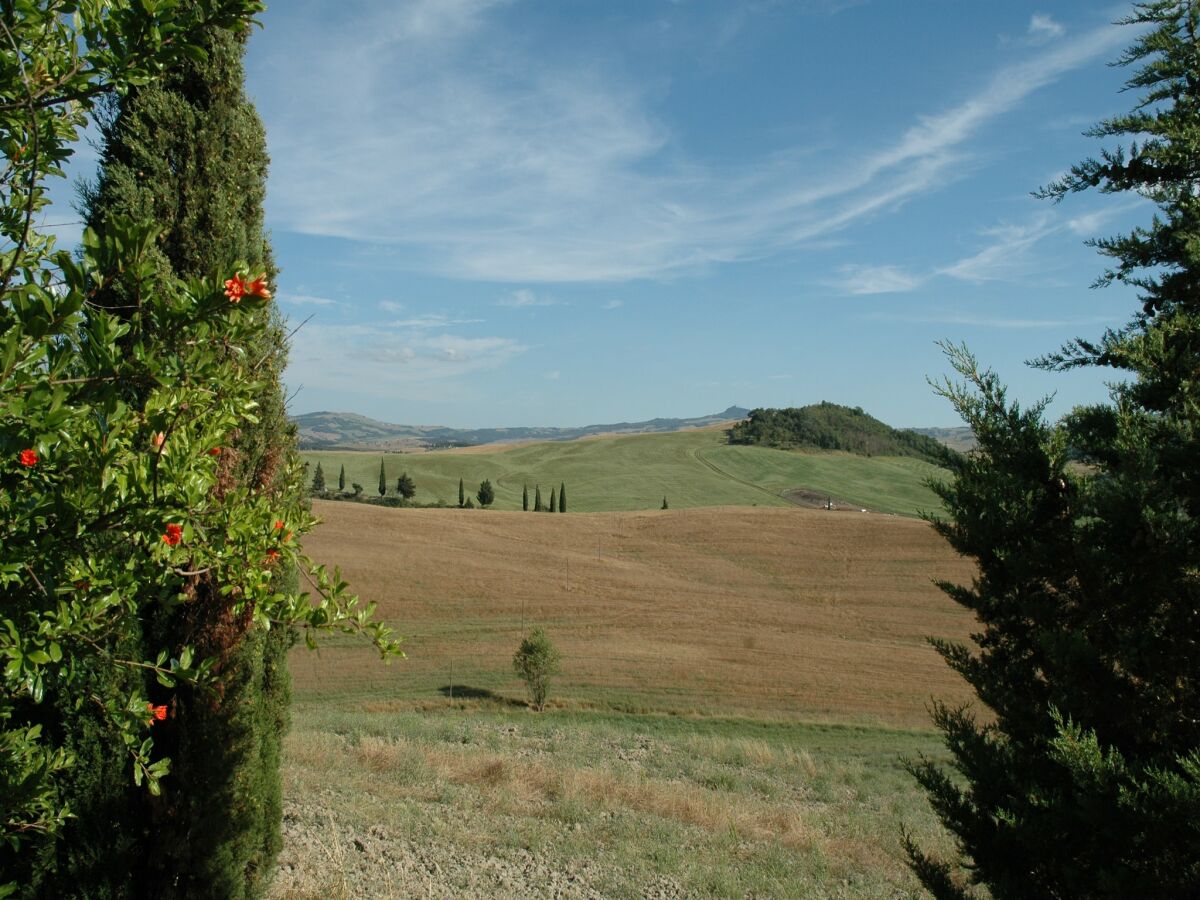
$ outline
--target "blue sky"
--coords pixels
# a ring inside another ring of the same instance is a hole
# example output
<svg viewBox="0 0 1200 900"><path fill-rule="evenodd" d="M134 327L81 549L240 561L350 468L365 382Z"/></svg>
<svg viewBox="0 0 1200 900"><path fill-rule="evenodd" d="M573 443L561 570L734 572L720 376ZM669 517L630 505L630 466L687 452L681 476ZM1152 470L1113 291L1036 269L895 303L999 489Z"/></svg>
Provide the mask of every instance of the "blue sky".
<svg viewBox="0 0 1200 900"><path fill-rule="evenodd" d="M276 296L291 319L311 318L297 334L287 375L292 411L350 410L388 421L462 426L565 425L711 413L727 406L788 406L830 400L859 406L895 426L958 424L954 412L925 382L949 371L935 340L965 341L1026 402L1057 391L1052 413L1103 398L1105 372L1052 375L1028 369L1024 360L1125 321L1137 305L1128 289L1088 290L1104 263L1083 241L1149 220L1150 208L1131 197L1078 195L1057 206L1031 198L1031 192L1101 146L1080 133L1094 121L1130 107L1115 60L1133 34L1110 23L1128 8L1083 2L932 0L275 0L248 48L248 88L267 126L272 163L266 214L282 273Z"/></svg>

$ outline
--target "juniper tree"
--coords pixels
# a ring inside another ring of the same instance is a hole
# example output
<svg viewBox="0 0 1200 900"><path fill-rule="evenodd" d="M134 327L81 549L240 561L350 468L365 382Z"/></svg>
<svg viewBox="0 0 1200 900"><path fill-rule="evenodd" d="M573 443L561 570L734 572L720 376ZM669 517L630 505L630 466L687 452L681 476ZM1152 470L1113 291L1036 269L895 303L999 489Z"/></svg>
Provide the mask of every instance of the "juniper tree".
<svg viewBox="0 0 1200 900"><path fill-rule="evenodd" d="M387 487L387 479L385 467L385 461L381 459L378 488L378 490L381 498L386 495Z"/></svg>
<svg viewBox="0 0 1200 900"><path fill-rule="evenodd" d="M399 478L397 484L397 492L406 500L411 500L415 495L415 484L412 478L405 472Z"/></svg>
<svg viewBox="0 0 1200 900"><path fill-rule="evenodd" d="M566 501L565 482L561 482L560 485L558 497L558 512L562 513L566 513Z"/></svg>
<svg viewBox="0 0 1200 900"><path fill-rule="evenodd" d="M943 382L940 387L979 439L979 450L952 463L953 480L938 489L949 517L934 524L956 549L978 561L978 575L970 586L943 585L948 594L979 617L975 648L939 640L939 652L973 687L987 712L936 705L934 716L953 755L954 775L925 759L910 766L961 850L957 860L937 859L907 840L912 867L935 896L964 897L978 883L998 898L1200 896L1200 580L1200 288L1200 1L1136 3L1125 23L1140 29L1119 63L1134 68L1126 86L1140 95L1133 111L1101 122L1090 134L1119 141L1038 193L1056 201L1083 190L1133 194L1154 202L1158 215L1130 233L1091 242L1113 262L1098 283L1124 282L1140 290L1141 308L1127 325L1095 339L1079 338L1037 362L1051 371L1096 365L1117 370L1108 403L1077 408L1054 426L1043 421L1044 403L1025 409L1009 401L999 379L962 348L947 348L961 382Z"/></svg>
<svg viewBox="0 0 1200 900"><path fill-rule="evenodd" d="M477 498L482 507L490 506L494 502L495 496L493 487L490 480L485 479L480 485L477 494Z"/></svg>
<svg viewBox="0 0 1200 900"><path fill-rule="evenodd" d="M318 461L312 482L312 493L323 493L326 489L325 478L321 463Z"/></svg>
<svg viewBox="0 0 1200 900"><path fill-rule="evenodd" d="M135 830L134 852L144 888L159 897L190 896L202 890L229 897L252 896L262 891L281 845L280 743L286 730L290 687L284 655L291 639L286 629L265 630L249 621L230 621L220 585L198 574L188 604L159 611L143 623L148 641L166 644L188 640L220 659L221 689L215 696L185 690L158 692L172 703L176 713L156 733L156 745L172 759L172 772L162 799L149 812L154 827ZM101 233L124 217L155 221L163 230L150 255L159 271L183 277L207 276L239 264L273 284L276 270L262 224L267 164L264 127L244 92L242 59L247 34L212 29L200 55L175 65L164 77L112 99L100 115L101 166L97 180L80 188L81 209L88 224ZM281 377L287 358L283 321L271 303L260 315L259 340L246 362L230 359L260 381L256 424L244 429L233 447L223 448L226 468L222 490L245 489L265 497L278 493L295 458L294 429L286 418ZM101 820L147 817L128 792L119 797L103 787L75 801L100 813ZM136 303L138 286L132 277L114 282L95 301L120 313ZM68 834L71 852L80 857L98 852L84 839ZM201 6L199 0L184 0L182 6ZM125 865L118 853L110 865Z"/></svg>
<svg viewBox="0 0 1200 900"><path fill-rule="evenodd" d="M529 511L529 497L528 493L527 484L523 485L522 502L522 507L523 511Z"/></svg>

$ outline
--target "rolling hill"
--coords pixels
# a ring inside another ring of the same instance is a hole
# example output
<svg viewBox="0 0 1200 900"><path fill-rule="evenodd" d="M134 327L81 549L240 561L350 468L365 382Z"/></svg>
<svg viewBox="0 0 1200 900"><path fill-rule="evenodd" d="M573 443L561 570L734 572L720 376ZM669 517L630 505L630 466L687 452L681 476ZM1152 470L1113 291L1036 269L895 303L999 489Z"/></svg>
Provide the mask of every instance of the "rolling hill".
<svg viewBox="0 0 1200 900"><path fill-rule="evenodd" d="M298 429L301 449L402 450L457 447L529 441L565 441L602 434L634 434L670 432L706 427L743 418L750 412L740 407L732 406L721 412L693 418L659 418L637 422L627 422L571 427L522 427L458 429L441 426L405 425L385 423L355 413L318 412L292 417Z"/></svg>
<svg viewBox="0 0 1200 900"><path fill-rule="evenodd" d="M391 493L400 474L406 471L417 485L416 502L456 504L460 477L471 495L485 477L496 487L495 510L521 510L523 486L527 486L532 497L538 484L548 501L550 489L567 484L569 512L615 511L659 508L665 495L672 509L718 506L769 506L820 505L830 499L837 505L912 516L923 510L938 510L941 503L925 483L943 471L926 461L910 457L882 456L866 457L843 452L807 452L728 444L723 429L712 428L660 434L597 437L573 441L528 443L517 446L406 453L307 451L301 453L311 470L320 462L329 488L336 488L341 467L345 468L347 489L357 481L369 496L375 496L382 461Z"/></svg>

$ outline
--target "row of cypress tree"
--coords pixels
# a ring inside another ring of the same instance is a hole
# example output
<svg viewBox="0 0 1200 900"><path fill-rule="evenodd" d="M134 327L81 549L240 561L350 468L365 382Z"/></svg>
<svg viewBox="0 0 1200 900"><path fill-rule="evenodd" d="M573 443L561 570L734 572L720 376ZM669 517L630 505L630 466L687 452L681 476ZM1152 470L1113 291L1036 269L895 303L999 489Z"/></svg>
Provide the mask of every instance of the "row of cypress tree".
<svg viewBox="0 0 1200 900"><path fill-rule="evenodd" d="M290 684L285 656L294 636L285 630L255 628L249 615L231 619L219 584L199 574L190 583L190 603L144 615L140 640L151 646L194 645L202 656L219 656L220 681L216 692L161 688L136 667L113 677L112 690L124 694L140 680L156 703L171 704L171 715L155 729L156 751L172 759L172 769L158 798L130 785L125 756L100 716L68 695L48 698L56 726L78 758L61 790L74 815L55 841L16 862L28 896L242 898L262 895L281 846L282 793L279 768L282 738L287 729ZM101 168L95 180L80 189L80 208L87 225L101 232L118 215L153 220L163 228L154 254L161 269L183 277L206 276L242 263L274 284L276 270L262 224L267 164L264 127L243 89L245 35L215 28L207 35L204 58L190 59L160 79L107 102L101 119ZM286 337L279 314L265 310L251 366L259 383L257 424L242 431L232 447L223 448L223 483L267 494L282 492L285 471L296 463L294 430L286 420L281 375L286 362ZM118 282L96 301L119 312L137 303L136 284ZM144 658L139 647L111 647L107 651L131 660Z"/></svg>
<svg viewBox="0 0 1200 900"><path fill-rule="evenodd" d="M561 482L557 492L552 488L548 505L543 503L540 485L535 485L535 493L532 511L539 512L556 512L565 513L567 509L565 482ZM530 511L530 501L527 483L523 486L522 505L523 511Z"/></svg>

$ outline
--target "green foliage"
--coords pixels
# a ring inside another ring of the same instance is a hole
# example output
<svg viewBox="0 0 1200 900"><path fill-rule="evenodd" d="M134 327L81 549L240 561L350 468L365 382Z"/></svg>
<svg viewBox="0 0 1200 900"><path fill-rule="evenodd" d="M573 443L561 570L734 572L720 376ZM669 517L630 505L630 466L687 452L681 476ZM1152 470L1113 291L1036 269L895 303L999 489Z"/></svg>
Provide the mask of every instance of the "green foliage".
<svg viewBox="0 0 1200 900"><path fill-rule="evenodd" d="M565 482L560 483L558 498L558 512L562 513L566 513L566 499Z"/></svg>
<svg viewBox="0 0 1200 900"><path fill-rule="evenodd" d="M313 494L321 494L325 493L325 470L321 468L321 464L317 462L317 471L313 473L312 490Z"/></svg>
<svg viewBox="0 0 1200 900"><path fill-rule="evenodd" d="M339 474L339 479L338 488L339 492L344 492L346 485L346 477L344 464L342 465Z"/></svg>
<svg viewBox="0 0 1200 900"><path fill-rule="evenodd" d="M358 483L353 483L351 487L355 497L360 497L364 492L364 486Z"/></svg>
<svg viewBox="0 0 1200 900"><path fill-rule="evenodd" d="M416 488L414 481L405 471L398 480L397 485L397 492L402 496L405 501L410 500L415 496Z"/></svg>
<svg viewBox="0 0 1200 900"><path fill-rule="evenodd" d="M754 409L747 419L734 425L729 431L729 443L786 448L813 448L845 451L868 456L910 456L939 465L947 465L957 454L932 438L910 431L894 429L867 414L860 408L851 408L827 402L800 408L772 409Z"/></svg>
<svg viewBox="0 0 1200 900"><path fill-rule="evenodd" d="M1138 4L1128 21L1141 29L1121 63L1139 66L1127 84L1142 95L1135 112L1103 122L1092 134L1134 141L1074 167L1070 174L1041 193L1055 199L1092 186L1106 192L1135 191L1160 207L1150 226L1094 244L1117 262L1101 281L1128 281L1142 289L1143 309L1129 325L1095 342L1079 339L1041 362L1050 369L1104 364L1127 374L1111 388L1111 404L1076 409L1054 427L1043 422L1044 403L1024 410L1009 401L998 379L961 348L946 348L962 382L938 385L980 439L978 452L953 463L954 480L939 489L951 517L935 525L955 548L978 561L979 576L971 586L944 586L952 598L976 612L980 622L976 650L945 641L936 646L995 716L979 721L967 710L936 707L935 718L954 757L954 776L926 760L910 767L963 852L959 860L938 859L909 840L913 869L937 897L967 896L970 883L985 885L993 897L1185 897L1200 893L1200 657L1194 648L1200 599L1200 381L1200 208L1195 195L1195 163L1200 154L1200 3L1187 1ZM1087 469L1067 468L1069 457L1080 457Z"/></svg>
<svg viewBox="0 0 1200 900"><path fill-rule="evenodd" d="M556 494L555 490L556 489L552 488L549 504L546 511L551 512L555 512L557 507Z"/></svg>
<svg viewBox="0 0 1200 900"><path fill-rule="evenodd" d="M663 496L661 507L662 510L667 510L669 507L666 495Z"/></svg>
<svg viewBox="0 0 1200 900"><path fill-rule="evenodd" d="M366 633L384 653L399 652L387 631L345 594L345 584L301 557L295 538L315 524L300 501L302 469L253 435L261 423L282 420L282 403L266 398L282 364L258 353L271 312L261 285L233 303L221 281L230 276L254 282L253 257L212 256L193 274L175 272L166 256L170 227L138 223L110 208L99 231L88 228L80 256L54 252L53 240L32 227L47 177L57 174L84 117L106 90L133 97L165 71L179 74L212 58L213 37L244 26L262 4L245 0L199 3L23 3L3 17L8 40L0 51L0 141L7 163L0 179L0 410L0 777L0 873L43 895L168 896L177 889L179 854L204 862L207 836L193 816L203 803L211 820L237 818L252 795L260 818L278 820L277 742L246 749L192 726L190 715L248 678L267 689L237 712L260 717L277 737L286 703L283 678L235 664L241 641L287 641L292 627ZM223 791L175 789L202 754L218 761L238 752L236 772L266 772L269 784ZM270 827L236 826L267 837L246 867L227 867L246 894L257 893L274 857ZM320 595L311 599L277 576L301 564ZM233 897L239 892L214 875L205 888ZM251 231L257 226L235 205L224 213ZM118 295L137 299L122 310L109 304ZM259 648L250 657L266 664L270 652Z"/></svg>
<svg viewBox="0 0 1200 900"><path fill-rule="evenodd" d="M543 503L540 491L540 485L535 485L535 491L534 512L540 512L544 510Z"/></svg>
<svg viewBox="0 0 1200 900"><path fill-rule="evenodd" d="M527 486L527 484L524 484L522 492L522 511L529 511L529 496Z"/></svg>
<svg viewBox="0 0 1200 900"><path fill-rule="evenodd" d="M517 675L525 682L532 706L540 712L544 710L551 680L560 670L561 655L552 643L542 628L537 628L523 639L513 658L513 668Z"/></svg>
<svg viewBox="0 0 1200 900"><path fill-rule="evenodd" d="M488 507L495 501L495 495L493 487L490 481L486 479L481 482L476 496L481 507Z"/></svg>
<svg viewBox="0 0 1200 900"><path fill-rule="evenodd" d="M387 477L385 467L385 461L381 459L380 464L378 490L380 497L385 496L387 491Z"/></svg>
<svg viewBox="0 0 1200 900"><path fill-rule="evenodd" d="M465 489L463 480L460 476L458 488L458 503L459 507L463 507L465 504Z"/></svg>

